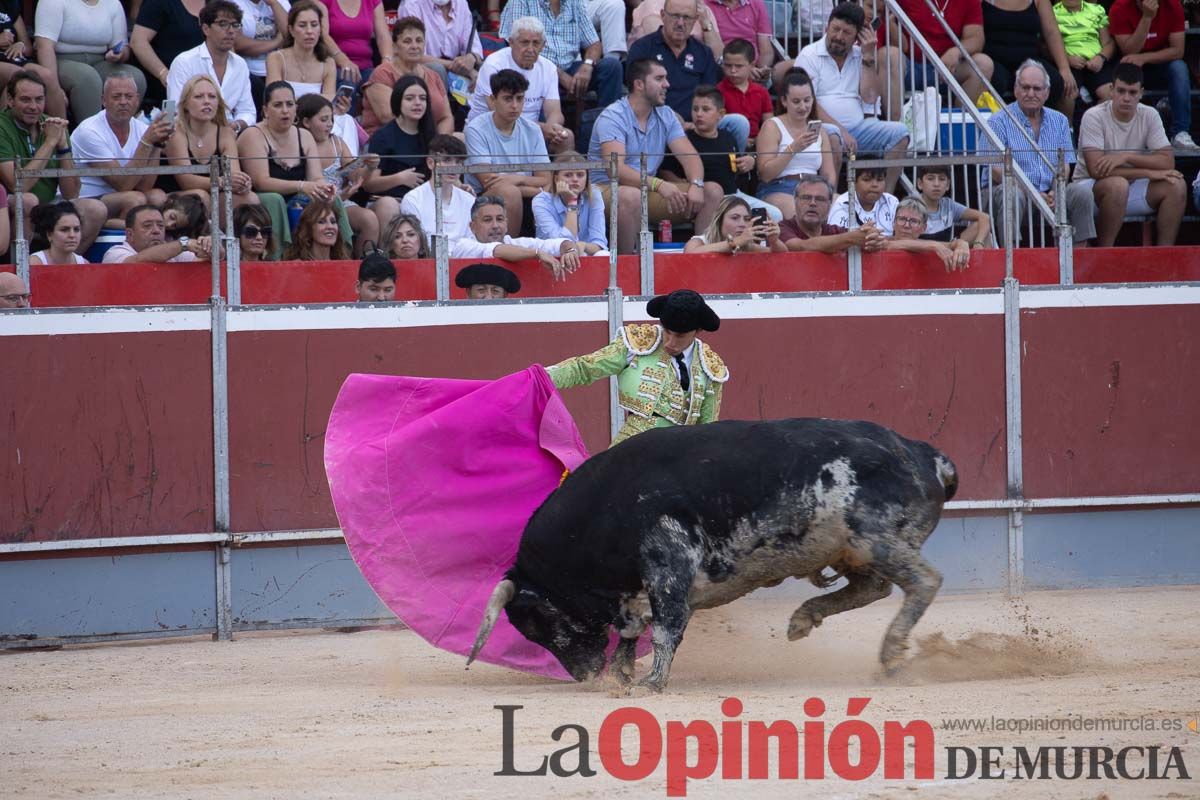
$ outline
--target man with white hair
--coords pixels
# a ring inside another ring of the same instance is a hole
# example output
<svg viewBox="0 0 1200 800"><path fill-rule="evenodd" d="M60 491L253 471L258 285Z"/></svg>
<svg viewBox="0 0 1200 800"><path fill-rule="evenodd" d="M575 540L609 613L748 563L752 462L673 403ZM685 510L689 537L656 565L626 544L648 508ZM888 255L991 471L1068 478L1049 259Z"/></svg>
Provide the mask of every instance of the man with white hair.
<svg viewBox="0 0 1200 800"><path fill-rule="evenodd" d="M581 98L589 89L596 92L599 106L606 107L621 97L622 66L617 56L604 56L602 45L583 0L509 0L503 11L500 36L510 38L513 21L520 17L536 17L544 25L546 42L543 54L557 66L560 91Z"/></svg>
<svg viewBox="0 0 1200 800"><path fill-rule="evenodd" d="M1065 198L1055 198L1055 180L1060 154L1069 180L1071 167L1076 161L1069 123L1064 114L1045 106L1049 95L1050 79L1046 69L1040 62L1029 59L1016 72L1014 87L1016 100L1000 112L993 114L988 123L1003 148L1011 151L1013 159L1053 210L1057 201L1067 203L1067 219L1074 229L1073 240L1077 246L1084 246L1096 236L1095 215L1096 205L1090 189L1078 183L1068 183ZM993 183L992 204L998 242L1004 243L1005 216L1003 212L1002 167L993 164L991 171ZM1009 184L1010 195L1015 199L1015 219L1019 221L1024 213L1026 198L1016 181ZM989 137L981 136L979 148L983 152L994 151ZM1018 245L1022 224L1013 225L1013 243ZM1035 147L1030 149L1026 134L1032 139Z"/></svg>
<svg viewBox="0 0 1200 800"><path fill-rule="evenodd" d="M490 81L492 74L503 69L512 69L523 75L530 84L525 93L523 116L541 127L548 150L553 153L575 148L574 134L565 127L560 101L558 69L553 62L541 55L546 43L545 27L538 18L526 16L512 22L508 48L497 51L486 58L478 73L475 91L471 98L468 122L479 116L490 112L487 98L491 93Z"/></svg>
<svg viewBox="0 0 1200 800"><path fill-rule="evenodd" d="M166 143L173 131L173 120L161 115L152 125L134 117L141 100L135 81L128 74L114 73L104 81L101 98L102 110L79 123L72 137L76 163L81 167L118 168L127 166L142 167L157 166ZM128 211L147 202L161 206L166 200L165 192L154 188L155 175L136 175L115 174L102 177L81 177L80 197L100 199L104 203L110 220L123 218Z"/></svg>

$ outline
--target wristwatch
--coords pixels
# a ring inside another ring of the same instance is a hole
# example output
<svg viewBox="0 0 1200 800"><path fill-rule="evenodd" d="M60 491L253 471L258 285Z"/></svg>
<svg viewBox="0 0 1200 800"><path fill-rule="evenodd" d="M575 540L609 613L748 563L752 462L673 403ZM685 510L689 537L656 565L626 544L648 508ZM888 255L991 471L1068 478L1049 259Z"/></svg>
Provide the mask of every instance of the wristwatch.
<svg viewBox="0 0 1200 800"><path fill-rule="evenodd" d="M703 179L695 179L690 182L691 184L700 188L703 189L705 183Z"/></svg>
<svg viewBox="0 0 1200 800"><path fill-rule="evenodd" d="M181 236L178 240L181 247L181 254L184 252L188 252L188 247L190 243L189 237L185 236Z"/></svg>
<svg viewBox="0 0 1200 800"><path fill-rule="evenodd" d="M591 67L595 67L595 60L590 58L585 58L581 64Z"/></svg>

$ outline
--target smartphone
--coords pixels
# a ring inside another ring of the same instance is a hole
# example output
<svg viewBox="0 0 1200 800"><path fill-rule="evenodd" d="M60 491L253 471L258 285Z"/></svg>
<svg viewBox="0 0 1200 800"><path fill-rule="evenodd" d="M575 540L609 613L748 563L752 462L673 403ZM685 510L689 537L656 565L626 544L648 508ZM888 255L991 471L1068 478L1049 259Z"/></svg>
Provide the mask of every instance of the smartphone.
<svg viewBox="0 0 1200 800"><path fill-rule="evenodd" d="M119 55L123 49L126 45L126 42L123 40L116 43L111 49L114 55Z"/></svg>
<svg viewBox="0 0 1200 800"><path fill-rule="evenodd" d="M808 128L810 131L814 131L819 134L821 130L823 125L822 121L818 120L810 120L808 123Z"/></svg>
<svg viewBox="0 0 1200 800"><path fill-rule="evenodd" d="M348 179L349 175L354 171L358 169L362 166L362 158L356 158L338 168L337 174L344 180Z"/></svg>
<svg viewBox="0 0 1200 800"><path fill-rule="evenodd" d="M163 100L162 109L162 114L167 120L172 127L175 123L176 100Z"/></svg>
<svg viewBox="0 0 1200 800"><path fill-rule="evenodd" d="M346 97L348 99L352 100L355 92L355 87L351 84L343 84L338 86L337 91L337 95Z"/></svg>
<svg viewBox="0 0 1200 800"><path fill-rule="evenodd" d="M768 217L768 213L766 209L762 208L755 208L752 212L752 226L760 226L766 224Z"/></svg>
<svg viewBox="0 0 1200 800"><path fill-rule="evenodd" d="M877 32L883 25L883 19L880 17L874 17L871 22L871 28Z"/></svg>

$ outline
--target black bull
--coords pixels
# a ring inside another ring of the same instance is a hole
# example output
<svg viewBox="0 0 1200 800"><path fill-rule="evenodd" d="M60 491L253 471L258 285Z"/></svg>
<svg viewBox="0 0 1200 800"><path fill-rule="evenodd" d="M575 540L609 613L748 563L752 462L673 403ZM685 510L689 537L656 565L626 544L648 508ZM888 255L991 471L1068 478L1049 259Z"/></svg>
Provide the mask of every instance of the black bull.
<svg viewBox="0 0 1200 800"><path fill-rule="evenodd" d="M665 687L672 660L693 611L725 604L760 587L777 585L788 577L806 577L825 588L837 578L822 574L827 566L849 581L840 590L807 600L790 617L788 639L804 638L827 617L887 597L894 583L906 593L903 605L884 636L880 659L887 670L900 664L910 632L940 588L942 576L919 552L958 485L954 464L936 449L870 422L821 419L796 419L764 422L726 421L703 426L651 429L589 459L540 506L527 523L514 565L495 589L471 655L472 660L486 640L502 608L524 637L547 648L576 680L591 679L604 670L610 628L621 635L611 670L622 683L632 679L636 638L652 623L653 668L641 683L656 691Z"/></svg>

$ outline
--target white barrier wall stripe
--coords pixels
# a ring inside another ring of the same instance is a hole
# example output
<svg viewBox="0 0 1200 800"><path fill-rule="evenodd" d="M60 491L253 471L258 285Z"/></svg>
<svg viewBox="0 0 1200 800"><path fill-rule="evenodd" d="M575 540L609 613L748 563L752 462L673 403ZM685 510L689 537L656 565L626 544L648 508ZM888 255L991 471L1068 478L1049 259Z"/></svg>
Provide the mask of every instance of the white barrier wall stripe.
<svg viewBox="0 0 1200 800"><path fill-rule="evenodd" d="M449 326L454 325L560 322L591 322L607 320L607 304L601 301L580 302L480 303L463 303L449 306L409 303L370 307L346 306L319 308L306 308L302 306L246 309L230 308L228 322L228 331L328 330Z"/></svg>
<svg viewBox="0 0 1200 800"><path fill-rule="evenodd" d="M383 306L291 306L230 308L228 330L232 331L375 329L481 324L588 322L607 320L606 302L596 300L576 301L565 299L511 303L479 302L438 306L428 302L404 302ZM762 319L863 316L962 315L1001 315L1002 295L997 291L975 291L960 293L881 292L858 295L850 294L710 296L711 305L723 319ZM80 311L50 309L32 312L0 313L0 337L208 330L210 317L207 307L174 307L96 308ZM1149 286L1026 287L1021 290L1022 309L1116 307L1200 304L1200 284L1170 284ZM644 300L627 299L623 306L628 321L647 321Z"/></svg>
<svg viewBox="0 0 1200 800"><path fill-rule="evenodd" d="M0 313L0 336L26 336L149 332L208 331L211 322L209 309L206 305L187 310L148 307L136 309L128 308L95 309L79 312L49 310L38 312Z"/></svg>
<svg viewBox="0 0 1200 800"><path fill-rule="evenodd" d="M1069 288L1043 287L1022 287L1020 294L1020 305L1022 309L1055 308L1115 307L1200 304L1200 284L1167 284L1148 286L1077 286Z"/></svg>

